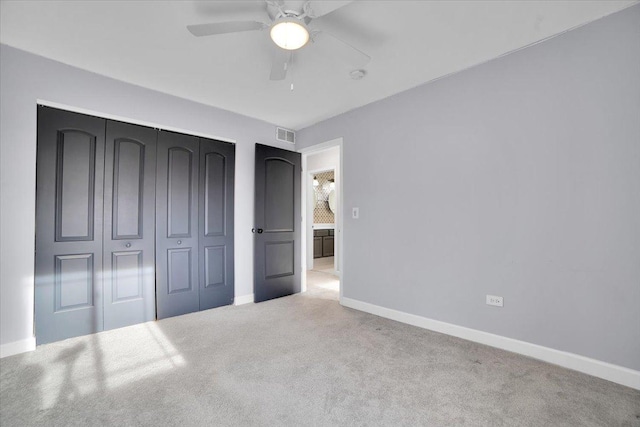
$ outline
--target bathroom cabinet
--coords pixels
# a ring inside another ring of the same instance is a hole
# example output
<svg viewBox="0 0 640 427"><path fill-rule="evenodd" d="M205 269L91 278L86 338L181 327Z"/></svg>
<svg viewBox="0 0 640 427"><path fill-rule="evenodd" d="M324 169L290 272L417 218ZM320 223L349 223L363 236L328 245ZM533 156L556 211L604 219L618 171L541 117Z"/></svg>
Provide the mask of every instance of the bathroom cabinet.
<svg viewBox="0 0 640 427"><path fill-rule="evenodd" d="M334 255L334 229L322 229L318 230L314 230L314 258L329 257Z"/></svg>

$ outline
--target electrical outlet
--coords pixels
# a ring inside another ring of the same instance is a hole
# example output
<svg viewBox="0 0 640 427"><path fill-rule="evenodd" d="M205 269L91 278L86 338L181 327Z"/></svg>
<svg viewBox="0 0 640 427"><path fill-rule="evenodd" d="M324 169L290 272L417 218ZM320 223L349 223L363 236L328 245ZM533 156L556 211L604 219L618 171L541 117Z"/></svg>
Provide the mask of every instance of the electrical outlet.
<svg viewBox="0 0 640 427"><path fill-rule="evenodd" d="M486 295L486 304L489 305L494 306L503 307L503 296Z"/></svg>
<svg viewBox="0 0 640 427"><path fill-rule="evenodd" d="M352 210L352 218L355 219L359 219L359 208L357 207L353 207Z"/></svg>

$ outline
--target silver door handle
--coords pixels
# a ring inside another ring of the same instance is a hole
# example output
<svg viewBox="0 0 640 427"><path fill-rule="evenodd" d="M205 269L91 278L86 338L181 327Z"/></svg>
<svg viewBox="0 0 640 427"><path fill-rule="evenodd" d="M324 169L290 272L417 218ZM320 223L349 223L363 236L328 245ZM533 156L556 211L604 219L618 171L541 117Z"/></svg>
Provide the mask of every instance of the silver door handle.
<svg viewBox="0 0 640 427"><path fill-rule="evenodd" d="M181 245L182 243L181 239L180 241L179 239L177 242L178 245Z"/></svg>
<svg viewBox="0 0 640 427"><path fill-rule="evenodd" d="M128 248L132 247L131 246L131 244L129 241L128 244L127 242L125 246Z"/></svg>

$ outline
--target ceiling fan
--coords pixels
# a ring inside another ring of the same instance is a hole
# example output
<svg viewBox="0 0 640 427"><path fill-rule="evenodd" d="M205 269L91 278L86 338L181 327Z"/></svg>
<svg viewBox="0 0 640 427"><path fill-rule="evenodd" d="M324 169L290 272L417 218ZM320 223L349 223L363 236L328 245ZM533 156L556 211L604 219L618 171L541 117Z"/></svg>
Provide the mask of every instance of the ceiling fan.
<svg viewBox="0 0 640 427"><path fill-rule="evenodd" d="M350 44L327 32L316 28L314 23L310 29L309 24L317 19L346 5L352 1L315 1L311 0L303 1L266 0L257 2L269 19L268 23L254 20L209 23L192 25L186 27L194 36L198 37L240 32L269 30L271 39L274 43L270 80L284 80L291 65L293 52L311 44L321 43L334 55L343 59L352 68L360 68L367 64L371 58L365 53Z"/></svg>

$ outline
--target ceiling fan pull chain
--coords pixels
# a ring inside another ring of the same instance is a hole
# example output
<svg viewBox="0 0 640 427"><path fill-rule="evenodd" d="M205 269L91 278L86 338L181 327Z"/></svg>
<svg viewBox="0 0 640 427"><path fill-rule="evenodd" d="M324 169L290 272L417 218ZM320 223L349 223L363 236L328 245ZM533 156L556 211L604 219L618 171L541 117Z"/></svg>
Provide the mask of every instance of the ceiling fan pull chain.
<svg viewBox="0 0 640 427"><path fill-rule="evenodd" d="M291 74L291 78L290 91L294 91L294 79L293 64L294 54L295 53L291 52L289 63L290 72Z"/></svg>

